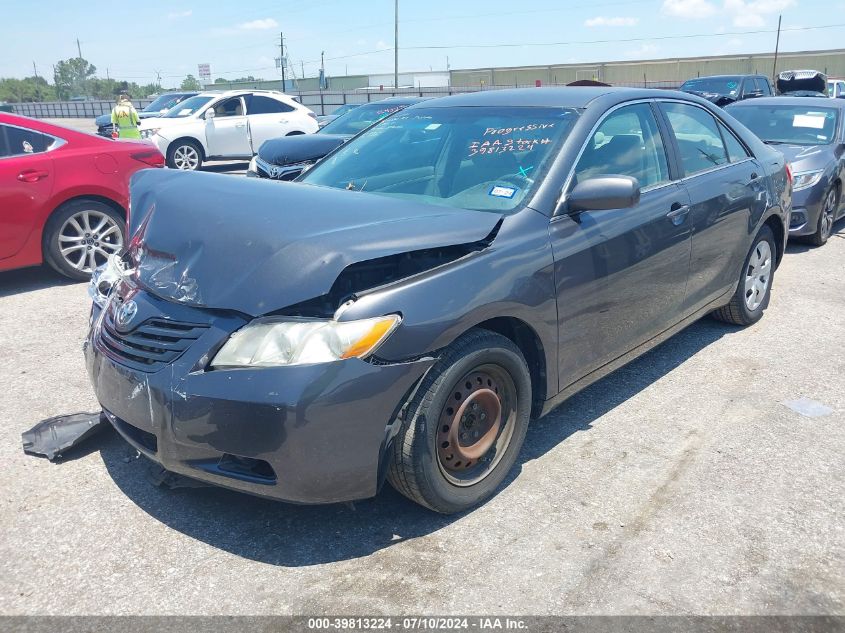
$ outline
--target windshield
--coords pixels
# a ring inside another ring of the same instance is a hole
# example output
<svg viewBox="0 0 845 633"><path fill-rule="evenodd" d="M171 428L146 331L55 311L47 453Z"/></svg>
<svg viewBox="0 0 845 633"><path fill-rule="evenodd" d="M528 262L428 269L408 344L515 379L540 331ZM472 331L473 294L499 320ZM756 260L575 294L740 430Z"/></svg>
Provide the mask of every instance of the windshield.
<svg viewBox="0 0 845 633"><path fill-rule="evenodd" d="M811 106L762 105L749 105L729 108L730 113L765 142L776 143L788 143L802 145L822 145L832 143L838 122L838 111L833 108L822 108Z"/></svg>
<svg viewBox="0 0 845 633"><path fill-rule="evenodd" d="M362 191L451 207L502 212L515 210L542 179L561 142L568 134L578 115L573 109L564 108L514 107L435 107L410 109L399 113L346 144L302 176L299 181L321 186Z"/></svg>
<svg viewBox="0 0 845 633"><path fill-rule="evenodd" d="M358 107L358 104L346 104L341 106L334 110L331 114L333 116L338 117Z"/></svg>
<svg viewBox="0 0 845 633"><path fill-rule="evenodd" d="M168 109L180 99L180 95L166 94L158 97L143 110L143 112L159 112L164 109Z"/></svg>
<svg viewBox="0 0 845 633"><path fill-rule="evenodd" d="M209 96L194 96L179 104L165 115L165 118L181 118L189 116L196 112L210 101L213 99Z"/></svg>
<svg viewBox="0 0 845 633"><path fill-rule="evenodd" d="M706 77L688 80L682 84L681 90L686 91L692 91L706 93L711 93L732 96L736 96L739 89L740 77Z"/></svg>
<svg viewBox="0 0 845 633"><path fill-rule="evenodd" d="M370 126L375 122L405 108L408 104L401 105L384 103L380 104L375 103L357 107L335 119L322 128L321 133L345 135L354 135Z"/></svg>

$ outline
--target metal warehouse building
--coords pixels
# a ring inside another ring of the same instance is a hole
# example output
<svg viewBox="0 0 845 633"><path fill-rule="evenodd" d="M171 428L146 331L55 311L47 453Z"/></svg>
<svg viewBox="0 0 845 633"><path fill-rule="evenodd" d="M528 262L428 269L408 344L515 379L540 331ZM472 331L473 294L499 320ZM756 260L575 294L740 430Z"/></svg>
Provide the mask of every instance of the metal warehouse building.
<svg viewBox="0 0 845 633"><path fill-rule="evenodd" d="M723 74L764 74L772 77L773 71L774 53L758 53L760 54L712 56L632 61L618 61L540 66L485 68L465 70L455 70L451 72L451 85L455 87L469 87L519 85L535 85L538 80L544 85L553 84L566 84L577 80L592 79L615 85L632 86L675 87L690 77ZM776 72L793 69L811 69L821 71L831 77L845 77L845 49L779 53Z"/></svg>

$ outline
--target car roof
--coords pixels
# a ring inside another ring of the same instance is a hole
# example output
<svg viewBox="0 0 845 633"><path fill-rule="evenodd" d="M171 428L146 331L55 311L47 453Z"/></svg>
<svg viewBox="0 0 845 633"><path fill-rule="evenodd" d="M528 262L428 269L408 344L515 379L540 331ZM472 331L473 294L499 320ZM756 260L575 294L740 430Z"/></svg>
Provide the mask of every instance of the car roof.
<svg viewBox="0 0 845 633"><path fill-rule="evenodd" d="M289 95L280 91L272 90L250 89L234 89L232 90L206 90L198 93L198 96L220 97L223 96L237 96L247 94L264 94L276 96L283 96L289 98L294 98Z"/></svg>
<svg viewBox="0 0 845 633"><path fill-rule="evenodd" d="M597 99L604 97L604 101L611 105L635 99L649 99L670 97L703 104L703 100L693 95L673 90L647 89L619 87L600 87L550 87L492 90L459 94L433 99L425 103L423 107L487 106L498 107L519 106L584 108Z"/></svg>
<svg viewBox="0 0 845 633"><path fill-rule="evenodd" d="M395 97L389 97L385 99L357 104L359 106L366 106L371 105L376 106L381 104L402 105L410 105L426 101L431 100L431 97L413 97L397 96Z"/></svg>
<svg viewBox="0 0 845 633"><path fill-rule="evenodd" d="M781 96L761 97L739 101L726 106L729 108L748 107L756 105L790 105L803 106L814 105L820 107L834 107L845 108L845 100L831 99L827 97L801 97L797 96L779 95ZM841 100L843 103L836 103Z"/></svg>

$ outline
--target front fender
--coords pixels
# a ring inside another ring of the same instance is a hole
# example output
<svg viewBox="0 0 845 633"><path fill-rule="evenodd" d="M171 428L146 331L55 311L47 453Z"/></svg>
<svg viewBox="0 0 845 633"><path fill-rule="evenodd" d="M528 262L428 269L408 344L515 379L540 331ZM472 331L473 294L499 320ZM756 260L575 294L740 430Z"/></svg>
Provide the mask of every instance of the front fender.
<svg viewBox="0 0 845 633"><path fill-rule="evenodd" d="M553 394L558 390L557 345L558 338L553 259L548 233L548 218L530 209L505 218L495 239L489 247L429 271L362 294L353 304L342 311L339 320L350 320L397 312L402 313L403 325L378 349L378 356L384 360L397 362L435 352L451 343L470 328L494 318L507 317L517 319L530 327L540 340L545 358L547 382L546 393Z"/></svg>

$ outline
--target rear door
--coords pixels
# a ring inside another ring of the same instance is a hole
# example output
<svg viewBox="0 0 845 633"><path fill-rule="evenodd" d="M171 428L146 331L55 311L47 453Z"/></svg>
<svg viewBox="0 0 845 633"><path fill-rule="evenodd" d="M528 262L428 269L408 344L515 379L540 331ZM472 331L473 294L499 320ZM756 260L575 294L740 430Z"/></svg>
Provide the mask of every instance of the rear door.
<svg viewBox="0 0 845 633"><path fill-rule="evenodd" d="M685 302L685 310L692 311L714 300L735 286L749 240L749 232L767 207L770 194L760 164L723 122L719 121L705 108L695 104L661 100L660 107L666 119L683 174L682 184L689 194L691 205L692 250L690 275Z"/></svg>
<svg viewBox="0 0 845 633"><path fill-rule="evenodd" d="M15 255L23 246L39 220L44 206L50 198L54 182L53 165L48 150L61 141L50 136L22 127L0 124L0 260Z"/></svg>
<svg viewBox="0 0 845 633"><path fill-rule="evenodd" d="M247 119L244 101L242 97L236 96L221 101L213 106L215 114L213 118L205 119L206 140L210 156L219 157L246 157L252 155L248 136Z"/></svg>
<svg viewBox="0 0 845 633"><path fill-rule="evenodd" d="M247 98L247 115L252 153L256 153L261 145L267 140L287 135L292 129L291 118L296 109L287 103L265 95L253 94Z"/></svg>
<svg viewBox="0 0 845 633"><path fill-rule="evenodd" d="M682 318L681 312L689 268L690 246L689 199L685 190L673 181L663 138L653 107L648 101L623 106L611 111L591 134L576 164L570 189L579 182L601 175L625 175L637 178L642 190L640 202L632 208L582 212L575 216L555 217L549 225L554 254L559 318L559 363L563 387L585 374L611 361L670 327Z"/></svg>

